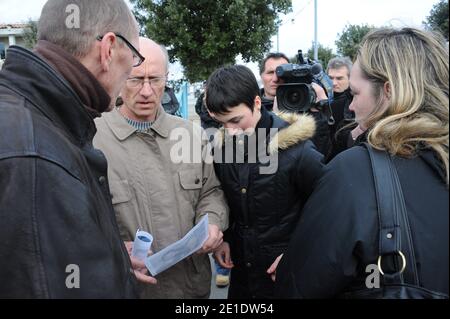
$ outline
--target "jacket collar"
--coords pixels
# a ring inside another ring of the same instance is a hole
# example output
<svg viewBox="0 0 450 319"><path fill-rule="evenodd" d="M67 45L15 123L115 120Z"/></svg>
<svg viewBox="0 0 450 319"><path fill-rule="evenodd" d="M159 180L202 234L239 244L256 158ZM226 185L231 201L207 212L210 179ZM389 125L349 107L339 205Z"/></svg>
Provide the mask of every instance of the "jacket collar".
<svg viewBox="0 0 450 319"><path fill-rule="evenodd" d="M34 48L34 52L42 56L49 65L59 72L66 81L70 84L71 88L75 91L85 107L93 118L101 116L101 113L107 111L111 102L111 98L103 86L87 68L72 55L59 46L44 40L39 40Z"/></svg>
<svg viewBox="0 0 450 319"><path fill-rule="evenodd" d="M8 50L8 55L0 75L0 83L23 97L46 117L58 126L69 132L77 144L82 145L91 141L96 132L94 121L85 108L79 97L75 92L67 81L44 60L32 52L24 48L16 46L11 46Z"/></svg>
<svg viewBox="0 0 450 319"><path fill-rule="evenodd" d="M123 141L127 139L137 131L137 129L130 125L122 115L119 110L119 108L116 108L106 116L105 115L105 119L109 127L112 131L118 140ZM162 137L166 139L169 135L169 131L167 121L167 115L161 105L158 109L155 122L152 125L150 129Z"/></svg>
<svg viewBox="0 0 450 319"><path fill-rule="evenodd" d="M162 105L160 105L158 110L157 113L155 122L152 125L151 129L154 131L159 135L164 138L168 138L169 134L170 123L168 123L168 119L169 117L162 107Z"/></svg>

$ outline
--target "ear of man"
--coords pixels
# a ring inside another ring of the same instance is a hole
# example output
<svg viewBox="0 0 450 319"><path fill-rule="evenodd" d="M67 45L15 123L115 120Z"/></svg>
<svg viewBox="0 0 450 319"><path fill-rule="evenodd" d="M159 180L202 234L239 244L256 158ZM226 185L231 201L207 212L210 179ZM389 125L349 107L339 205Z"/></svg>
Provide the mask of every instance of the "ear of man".
<svg viewBox="0 0 450 319"><path fill-rule="evenodd" d="M100 42L100 62L102 69L104 72L108 72L110 68L113 58L113 57L116 52L116 48L117 38L114 33L110 32L109 32L105 34Z"/></svg>

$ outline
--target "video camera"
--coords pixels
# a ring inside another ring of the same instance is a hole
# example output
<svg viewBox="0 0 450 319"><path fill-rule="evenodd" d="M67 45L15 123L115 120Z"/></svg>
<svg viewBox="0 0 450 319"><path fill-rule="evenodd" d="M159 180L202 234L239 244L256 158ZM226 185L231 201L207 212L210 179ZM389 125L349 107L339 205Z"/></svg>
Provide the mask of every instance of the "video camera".
<svg viewBox="0 0 450 319"><path fill-rule="evenodd" d="M315 62L310 60L305 61L303 57L302 50L298 50L298 64L282 64L276 68L276 74L280 79L284 80L284 84L279 85L277 89L277 104L280 111L300 113L309 111L311 107L319 107L331 103L333 97L332 82L323 71L321 64ZM311 83L315 82L323 87L326 91L328 96L328 100L322 101L318 104L316 101L317 95Z"/></svg>

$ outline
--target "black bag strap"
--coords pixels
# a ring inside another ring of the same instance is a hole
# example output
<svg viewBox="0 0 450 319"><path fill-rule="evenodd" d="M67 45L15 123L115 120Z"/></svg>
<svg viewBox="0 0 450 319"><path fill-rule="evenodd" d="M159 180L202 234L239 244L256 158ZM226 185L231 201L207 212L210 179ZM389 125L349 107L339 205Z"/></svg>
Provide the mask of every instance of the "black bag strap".
<svg viewBox="0 0 450 319"><path fill-rule="evenodd" d="M365 143L371 162L375 186L379 224L379 258L378 263L381 273L381 260L383 256L399 254L402 258L402 264L396 274L384 274L384 279L389 281L389 283L407 283L419 286L419 282L413 245L410 227L401 185L392 159L387 152L374 149L369 144Z"/></svg>

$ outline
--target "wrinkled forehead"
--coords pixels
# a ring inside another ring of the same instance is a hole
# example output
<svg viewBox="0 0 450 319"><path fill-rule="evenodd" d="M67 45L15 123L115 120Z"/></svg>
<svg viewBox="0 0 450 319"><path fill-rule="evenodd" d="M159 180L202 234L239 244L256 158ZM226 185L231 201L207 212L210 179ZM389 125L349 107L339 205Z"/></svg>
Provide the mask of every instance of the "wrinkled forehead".
<svg viewBox="0 0 450 319"><path fill-rule="evenodd" d="M135 77L161 77L166 76L167 72L167 62L166 57L163 52L161 48L157 45L153 45L146 42L140 41L140 53L145 57L145 61L139 66L132 69L131 75Z"/></svg>

